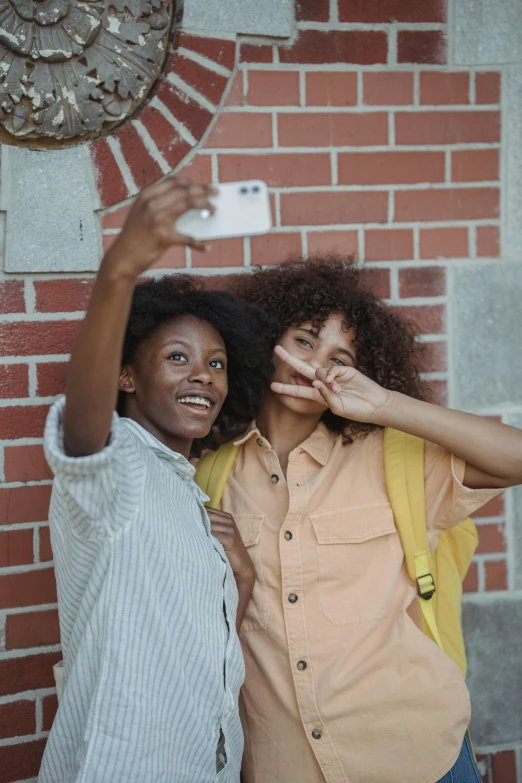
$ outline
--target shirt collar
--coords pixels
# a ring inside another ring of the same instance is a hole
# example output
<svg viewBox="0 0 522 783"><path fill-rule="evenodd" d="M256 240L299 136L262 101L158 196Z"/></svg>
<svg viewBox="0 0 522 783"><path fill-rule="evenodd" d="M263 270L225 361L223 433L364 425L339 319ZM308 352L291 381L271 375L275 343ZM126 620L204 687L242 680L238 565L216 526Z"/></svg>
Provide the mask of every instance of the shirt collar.
<svg viewBox="0 0 522 783"><path fill-rule="evenodd" d="M122 418L121 421L124 426L131 431L157 456L170 464L178 475L183 479L191 483L198 497L204 501L209 499L193 481L195 469L185 457L179 453L171 450L135 421L129 418Z"/></svg>
<svg viewBox="0 0 522 783"><path fill-rule="evenodd" d="M304 451L323 467L326 465L338 436L332 432L320 421L315 430L298 448ZM268 449L272 448L269 441L262 436L255 421L250 424L248 429L242 437L233 443L240 446L255 437L258 445Z"/></svg>

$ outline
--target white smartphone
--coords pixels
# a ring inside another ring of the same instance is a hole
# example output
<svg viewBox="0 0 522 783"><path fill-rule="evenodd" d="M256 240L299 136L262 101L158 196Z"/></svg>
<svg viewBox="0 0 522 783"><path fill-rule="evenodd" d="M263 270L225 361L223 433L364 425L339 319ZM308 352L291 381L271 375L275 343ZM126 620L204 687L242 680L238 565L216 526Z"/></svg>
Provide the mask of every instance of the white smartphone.
<svg viewBox="0 0 522 783"><path fill-rule="evenodd" d="M208 240L259 235L269 232L272 226L272 221L269 196L266 183L259 180L243 181L217 184L218 194L209 198L216 211L212 214L207 210L191 210L180 217L175 223L178 231L197 240Z"/></svg>

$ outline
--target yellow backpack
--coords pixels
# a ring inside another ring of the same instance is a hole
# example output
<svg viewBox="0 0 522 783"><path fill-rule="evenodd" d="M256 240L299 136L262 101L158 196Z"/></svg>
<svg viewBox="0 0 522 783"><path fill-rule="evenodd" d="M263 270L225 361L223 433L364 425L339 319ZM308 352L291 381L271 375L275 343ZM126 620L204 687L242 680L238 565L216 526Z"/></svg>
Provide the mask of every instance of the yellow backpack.
<svg viewBox="0 0 522 783"><path fill-rule="evenodd" d="M384 436L384 463L387 488L397 528L402 542L408 574L417 587L422 613L423 629L449 657L456 662L465 677L466 671L466 657L461 625L462 584L478 542L477 531L471 519L466 519L454 528L439 535L438 544L434 553L430 553L426 524L424 480L424 440L387 427ZM241 447L228 442L215 452L209 452L199 462L195 477L196 482L209 497L208 506L219 508L226 482Z"/></svg>

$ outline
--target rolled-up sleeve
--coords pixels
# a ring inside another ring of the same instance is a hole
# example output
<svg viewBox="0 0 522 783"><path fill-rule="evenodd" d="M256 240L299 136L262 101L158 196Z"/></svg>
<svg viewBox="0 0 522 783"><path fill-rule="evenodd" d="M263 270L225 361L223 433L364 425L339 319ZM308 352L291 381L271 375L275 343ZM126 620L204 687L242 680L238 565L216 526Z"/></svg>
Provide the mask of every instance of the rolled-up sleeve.
<svg viewBox="0 0 522 783"><path fill-rule="evenodd" d="M436 535L455 526L501 493L503 489L493 488L472 489L463 485L466 465L465 461L451 454L435 444L426 442L425 453L425 481L426 515L428 531L431 535Z"/></svg>
<svg viewBox="0 0 522 783"><path fill-rule="evenodd" d="M67 505L65 511L71 526L76 534L96 537L114 534L133 518L139 505L143 484L143 464L130 436L115 412L113 417L108 445L99 452L83 457L73 457L66 455L64 448L63 417L66 398L62 397L51 408L45 425L44 444L46 458L54 474L53 502Z"/></svg>

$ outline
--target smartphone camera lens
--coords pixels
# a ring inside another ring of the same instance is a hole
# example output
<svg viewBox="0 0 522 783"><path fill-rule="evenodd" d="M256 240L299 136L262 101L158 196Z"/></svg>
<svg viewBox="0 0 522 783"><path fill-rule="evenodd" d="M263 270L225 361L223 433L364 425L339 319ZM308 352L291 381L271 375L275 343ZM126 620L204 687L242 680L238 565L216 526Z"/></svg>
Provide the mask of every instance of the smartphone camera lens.
<svg viewBox="0 0 522 783"><path fill-rule="evenodd" d="M240 192L243 196L244 195L248 193L248 188L244 186L240 188Z"/></svg>
<svg viewBox="0 0 522 783"><path fill-rule="evenodd" d="M260 192L260 187L258 185L254 185L252 188L252 192L257 194L258 193Z"/></svg>

